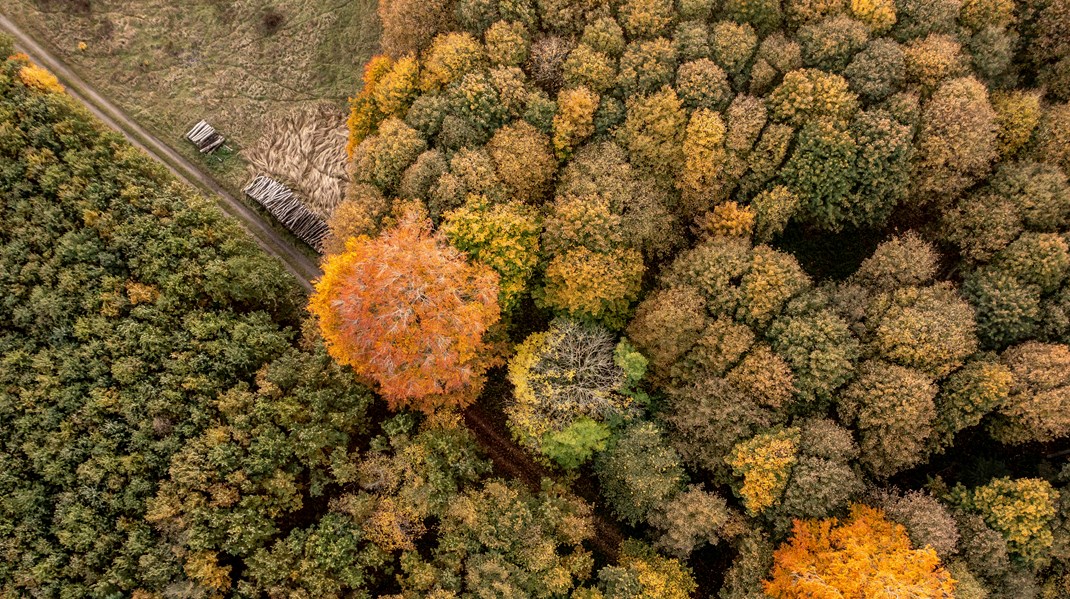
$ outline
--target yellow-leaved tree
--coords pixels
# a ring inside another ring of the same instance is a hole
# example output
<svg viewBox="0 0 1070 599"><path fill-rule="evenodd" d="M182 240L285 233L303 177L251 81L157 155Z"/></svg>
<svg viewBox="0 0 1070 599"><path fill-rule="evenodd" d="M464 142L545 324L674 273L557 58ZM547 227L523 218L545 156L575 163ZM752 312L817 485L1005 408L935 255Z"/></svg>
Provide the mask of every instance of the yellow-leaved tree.
<svg viewBox="0 0 1070 599"><path fill-rule="evenodd" d="M765 594L776 599L870 599L880 597L909 597L919 599L953 599L956 584L932 548L913 549L905 527L888 520L881 510L856 503L845 521L841 522L834 518L823 520L795 520L792 538L775 551L772 578L763 584Z"/></svg>

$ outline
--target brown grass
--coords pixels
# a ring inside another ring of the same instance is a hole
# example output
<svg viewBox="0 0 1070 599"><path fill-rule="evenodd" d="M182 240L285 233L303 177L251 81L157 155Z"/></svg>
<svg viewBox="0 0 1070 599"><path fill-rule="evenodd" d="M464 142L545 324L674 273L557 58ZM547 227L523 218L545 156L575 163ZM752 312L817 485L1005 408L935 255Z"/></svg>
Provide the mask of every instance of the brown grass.
<svg viewBox="0 0 1070 599"><path fill-rule="evenodd" d="M88 81L161 138L189 155L197 154L181 140L187 128L202 117L225 135L231 148L260 147L264 131L275 130L296 109L329 105L342 116L346 99L359 91L362 64L377 49L380 29L376 13L376 0L53 0L4 0L4 12L41 40L49 42ZM208 164L219 180L232 190L243 184L247 174L247 162L241 153ZM303 157L311 166L333 161L334 149L321 158ZM321 203L322 181L307 184ZM288 164L264 170L292 173L295 166ZM86 50L79 50L79 42L85 42Z"/></svg>

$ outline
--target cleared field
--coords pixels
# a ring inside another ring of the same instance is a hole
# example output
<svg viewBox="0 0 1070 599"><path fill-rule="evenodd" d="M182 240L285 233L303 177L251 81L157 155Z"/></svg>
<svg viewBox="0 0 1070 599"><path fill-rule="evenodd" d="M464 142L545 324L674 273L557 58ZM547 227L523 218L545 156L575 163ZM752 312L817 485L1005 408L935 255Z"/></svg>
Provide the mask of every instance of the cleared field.
<svg viewBox="0 0 1070 599"><path fill-rule="evenodd" d="M79 70L84 77L149 129L187 154L197 155L180 140L189 126L203 117L228 137L229 148L204 161L222 183L234 190L248 176L250 166L241 149L257 147L260 158L309 149L313 155L291 156L275 175L287 179L314 164L317 172L336 173L333 161L343 155L329 143L291 143L279 138L276 150L274 140L266 135L293 133L293 113L302 112L300 129L315 131L335 128L345 109L345 100L359 91L361 66L377 48L380 29L373 0L151 0L5 0L3 12L40 39L49 42L64 60ZM310 115L322 115L323 124L307 124Z"/></svg>

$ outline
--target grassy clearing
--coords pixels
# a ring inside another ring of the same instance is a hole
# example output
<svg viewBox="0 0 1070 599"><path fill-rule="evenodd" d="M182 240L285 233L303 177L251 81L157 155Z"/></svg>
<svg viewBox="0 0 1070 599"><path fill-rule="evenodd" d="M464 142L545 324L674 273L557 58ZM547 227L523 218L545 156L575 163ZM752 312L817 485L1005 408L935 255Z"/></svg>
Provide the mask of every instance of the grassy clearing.
<svg viewBox="0 0 1070 599"><path fill-rule="evenodd" d="M377 48L380 29L375 12L376 0L156 0L6 0L4 13L53 47L90 82L165 141L205 163L211 173L233 191L247 178L249 164L240 149L264 144L263 132L281 129L273 124L286 120L294 109L333 104L342 115L346 98L357 93L362 65ZM233 155L203 158L181 140L188 127L202 117L226 135Z"/></svg>

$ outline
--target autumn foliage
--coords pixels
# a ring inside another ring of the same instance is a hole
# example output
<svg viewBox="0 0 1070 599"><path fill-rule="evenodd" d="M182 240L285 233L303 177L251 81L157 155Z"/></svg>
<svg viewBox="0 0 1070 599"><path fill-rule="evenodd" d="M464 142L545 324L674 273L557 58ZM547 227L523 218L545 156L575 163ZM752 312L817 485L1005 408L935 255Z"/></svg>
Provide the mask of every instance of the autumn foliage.
<svg viewBox="0 0 1070 599"><path fill-rule="evenodd" d="M882 511L863 505L854 505L847 519L841 523L836 519L795 521L792 539L775 552L772 579L764 583L765 594L778 599L806 598L815 599L867 599L879 597L909 597L932 599L952 599L956 583L941 565L933 548L913 549L905 528L886 519Z"/></svg>
<svg viewBox="0 0 1070 599"><path fill-rule="evenodd" d="M469 264L462 254L431 235L429 223L409 216L377 238L360 237L350 241L345 252L325 260L324 273L310 302L310 309L317 317L331 355L374 383L393 408L411 407L429 412L444 405L465 405L477 394L485 367L483 335L499 318L498 275L485 266Z"/></svg>

